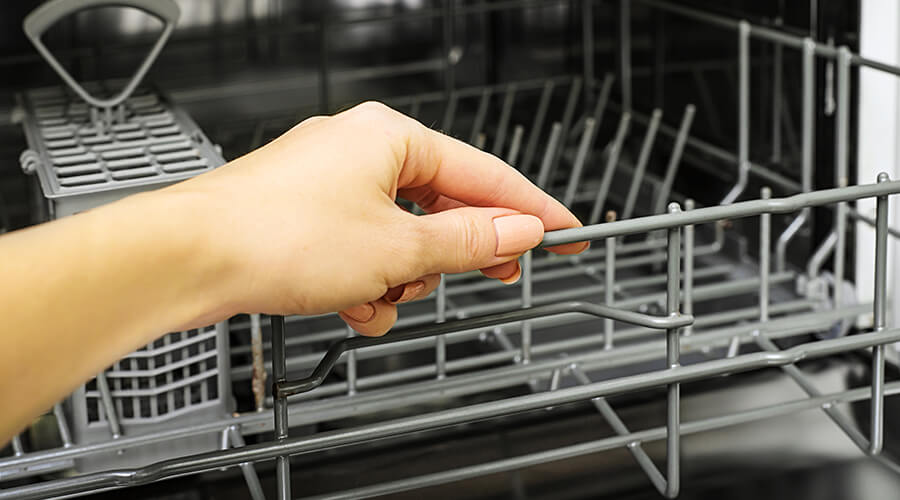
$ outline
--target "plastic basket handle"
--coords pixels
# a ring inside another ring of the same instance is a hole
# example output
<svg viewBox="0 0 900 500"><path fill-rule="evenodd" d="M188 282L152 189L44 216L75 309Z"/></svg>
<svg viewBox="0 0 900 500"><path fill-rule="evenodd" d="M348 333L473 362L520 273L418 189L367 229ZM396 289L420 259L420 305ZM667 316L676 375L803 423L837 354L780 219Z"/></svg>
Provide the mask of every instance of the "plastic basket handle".
<svg viewBox="0 0 900 500"><path fill-rule="evenodd" d="M111 108L120 104L131 95L157 57L174 28L180 16L180 10L174 0L50 0L31 12L23 21L23 31L41 55L73 91L90 105L100 108ZM162 32L148 54L126 86L114 97L102 99L90 95L68 72L42 42L41 37L47 29L60 19L80 11L105 6L120 6L137 8L160 19L164 24Z"/></svg>

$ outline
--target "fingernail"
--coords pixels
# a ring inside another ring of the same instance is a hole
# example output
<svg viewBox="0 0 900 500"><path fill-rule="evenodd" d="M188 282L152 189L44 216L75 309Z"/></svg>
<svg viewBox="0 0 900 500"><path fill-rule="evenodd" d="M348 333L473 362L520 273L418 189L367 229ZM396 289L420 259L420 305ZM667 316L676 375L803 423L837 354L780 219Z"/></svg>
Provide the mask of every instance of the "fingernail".
<svg viewBox="0 0 900 500"><path fill-rule="evenodd" d="M531 215L517 214L500 217L493 219L497 242L495 256L501 257L521 254L537 245L543 237L543 225L540 219Z"/></svg>
<svg viewBox="0 0 900 500"><path fill-rule="evenodd" d="M515 272L511 275L505 278L499 278L500 281L505 284L510 285L514 284L519 281L522 273L521 267L517 266Z"/></svg>
<svg viewBox="0 0 900 500"><path fill-rule="evenodd" d="M402 288L402 292L399 296L395 293L391 293L394 289L390 291L385 296L386 301L391 304L401 304L415 299L425 288L425 284L422 280L405 284ZM399 289L400 287L394 287Z"/></svg>
<svg viewBox="0 0 900 500"><path fill-rule="evenodd" d="M343 313L358 322L363 323L370 321L375 316L375 309L373 305L369 303L358 305L344 310Z"/></svg>

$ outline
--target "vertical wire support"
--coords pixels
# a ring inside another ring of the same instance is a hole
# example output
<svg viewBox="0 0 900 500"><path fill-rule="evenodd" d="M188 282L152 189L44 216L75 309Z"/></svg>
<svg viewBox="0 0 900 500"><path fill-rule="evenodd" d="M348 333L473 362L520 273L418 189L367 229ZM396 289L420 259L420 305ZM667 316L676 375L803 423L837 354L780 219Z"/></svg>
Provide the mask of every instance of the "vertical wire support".
<svg viewBox="0 0 900 500"><path fill-rule="evenodd" d="M488 88L484 88L482 92L481 97L474 121L472 130L468 142L473 145L478 139L478 137L482 130L486 118L491 96L491 90Z"/></svg>
<svg viewBox="0 0 900 500"><path fill-rule="evenodd" d="M609 154L600 186L597 193L589 219L589 224L595 224L599 222L601 212L605 203L618 162L624 142L628 132L631 118L631 114L627 112L622 114L616 135L609 149Z"/></svg>
<svg viewBox="0 0 900 500"><path fill-rule="evenodd" d="M496 156L501 156L512 111L517 88L516 84L512 83L508 85L501 112L498 128L493 147L491 152Z"/></svg>
<svg viewBox="0 0 900 500"><path fill-rule="evenodd" d="M436 339L435 351L436 363L435 361L437 379L442 379L446 377L446 339L445 335L439 335ZM441 274L441 278L436 293L436 323L442 323L446 321L446 301L447 297L446 290L446 279L444 274Z"/></svg>
<svg viewBox="0 0 900 500"><path fill-rule="evenodd" d="M721 205L727 205L736 201L746 187L748 180L750 164L749 159L749 133L750 121L749 112L750 50L750 24L742 19L739 24L739 77L738 114L738 181L720 202Z"/></svg>
<svg viewBox="0 0 900 500"><path fill-rule="evenodd" d="M287 398L278 395L277 384L287 380L286 359L285 324L284 316L274 315L270 317L272 336L272 360L274 384L272 390L274 401L274 423L275 439L280 440L287 439L289 431ZM276 469L277 499L282 500L288 500L291 496L290 471L289 455L276 456Z"/></svg>
<svg viewBox="0 0 900 500"><path fill-rule="evenodd" d="M773 49L773 57L772 61L773 69L773 89L772 112L772 152L771 159L772 163L779 164L782 160L782 116L781 118L783 101L782 95L783 87L783 45L775 41ZM781 17L776 17L774 21L776 26L781 27L783 22Z"/></svg>
<svg viewBox="0 0 900 500"><path fill-rule="evenodd" d="M533 160L546 116L548 111L554 87L554 81L548 80L544 85L538 106L526 146L520 169L524 174L530 173L531 164Z"/></svg>
<svg viewBox="0 0 900 500"><path fill-rule="evenodd" d="M606 246L605 265L605 284L604 288L605 296L605 304L610 307L614 306L615 296L615 259L616 237L608 237L605 241ZM609 318L604 318L604 349L609 350L613 348L614 325L613 320ZM606 213L606 222L614 222L616 219L616 212L611 210Z"/></svg>
<svg viewBox="0 0 900 500"><path fill-rule="evenodd" d="M624 112L630 112L632 109L631 83L632 85L631 68L631 29L630 0L620 0L619 5L619 41L620 55L619 60L620 68L622 108Z"/></svg>
<svg viewBox="0 0 900 500"><path fill-rule="evenodd" d="M522 258L522 308L530 308L533 304L533 280L532 251L527 251ZM529 363L531 359L532 329L532 320L523 322L521 330L521 359L523 364Z"/></svg>
<svg viewBox="0 0 900 500"><path fill-rule="evenodd" d="M803 41L802 56L802 69L803 73L802 84L802 140L801 181L802 192L808 192L812 191L812 179L814 156L814 142L815 114L814 107L815 81L815 41L806 37ZM804 224L808 223L811 212L809 208L804 208L798 217L794 219L778 238L776 249L776 270L780 272L784 271L786 266L786 250L788 245Z"/></svg>
<svg viewBox="0 0 900 500"><path fill-rule="evenodd" d="M849 113L851 52L846 46L842 46L838 49L837 64L837 106L836 127L836 186L841 187L847 186L849 181L848 165L849 157ZM845 271L847 211L847 202L839 202L835 214L835 224L837 236L834 258L834 308L839 307L843 302L843 282Z"/></svg>
<svg viewBox="0 0 900 500"><path fill-rule="evenodd" d="M683 260L683 281L682 308L685 315L693 315L693 293L694 271L694 259L695 229L694 225L687 225L684 227L683 242L684 251ZM685 200L685 210L689 211L695 209L695 201L689 198ZM691 336L693 325L689 325L683 329L683 336Z"/></svg>
<svg viewBox="0 0 900 500"><path fill-rule="evenodd" d="M662 213L669 198L688 137L696 111L696 107L692 104L688 104L685 108L676 138L674 147L668 163L663 181L657 194L653 210L653 214L658 214Z"/></svg>
<svg viewBox="0 0 900 500"><path fill-rule="evenodd" d="M627 196L622 215L622 219L628 219L632 216L635 206L639 189L644 176L662 116L662 110L656 108L652 114L650 122L641 148Z"/></svg>
<svg viewBox="0 0 900 500"><path fill-rule="evenodd" d="M347 395L350 396L357 394L357 358L355 350L352 350L347 353L346 367ZM348 324L346 328L347 334L346 333L347 338L351 338L355 336L356 332Z"/></svg>
<svg viewBox="0 0 900 500"><path fill-rule="evenodd" d="M555 122L552 127L550 137L541 164L536 183L539 188L546 190L549 188L548 183L552 182L550 172L555 152L558 147L562 130L562 126L560 122Z"/></svg>
<svg viewBox="0 0 900 500"><path fill-rule="evenodd" d="M510 165L515 166L524 133L524 127L521 125L515 125L509 149L505 161Z"/></svg>
<svg viewBox="0 0 900 500"><path fill-rule="evenodd" d="M593 95L593 91L595 87L595 81L594 58L595 52L593 22L593 0L582 0L582 14L583 60L583 78L586 90L585 94L585 103L588 104Z"/></svg>
<svg viewBox="0 0 900 500"><path fill-rule="evenodd" d="M888 196L877 197L876 208L876 228L874 297L873 312L874 327L876 332L884 331L886 324L886 300L887 250L888 220ZM884 395L885 345L873 346L872 367L870 440L868 452L873 455L880 453L883 445ZM879 183L889 181L887 173L880 173L877 179Z"/></svg>
<svg viewBox="0 0 900 500"><path fill-rule="evenodd" d="M669 498L677 498L680 488L680 383L675 383L667 385L667 452L666 456L667 468L667 480L665 496ZM680 262L680 227L675 227L668 230L667 261L667 297L666 311L670 316L678 313L679 306L680 274L679 266ZM677 368L680 364L679 328L671 328L666 330L666 352L667 364L669 368ZM668 213L677 213L681 211L679 204L674 202L668 206Z"/></svg>
<svg viewBox="0 0 900 500"><path fill-rule="evenodd" d="M759 302L759 318L763 329L769 320L769 299L771 234L771 213L761 213L760 218L759 255L760 277ZM771 198L772 193L770 187L763 187L761 190L761 199L766 200Z"/></svg>

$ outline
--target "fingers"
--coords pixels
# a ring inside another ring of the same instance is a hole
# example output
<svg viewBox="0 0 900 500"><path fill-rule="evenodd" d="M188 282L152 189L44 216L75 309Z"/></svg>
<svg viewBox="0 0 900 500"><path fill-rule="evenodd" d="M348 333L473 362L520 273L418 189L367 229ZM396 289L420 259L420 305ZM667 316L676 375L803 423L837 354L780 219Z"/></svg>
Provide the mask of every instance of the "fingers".
<svg viewBox="0 0 900 500"><path fill-rule="evenodd" d="M521 268L517 259L502 264L486 268L480 270L483 275L489 278L497 279L506 284L512 284L517 282L521 275Z"/></svg>
<svg viewBox="0 0 900 500"><path fill-rule="evenodd" d="M514 260L521 254L537 245L543 237L544 227L542 221L534 216L500 208L463 207L414 218L414 237L419 239L416 267L425 273L455 273L490 268Z"/></svg>
<svg viewBox="0 0 900 500"><path fill-rule="evenodd" d="M395 304L388 303L384 298L380 299L346 309L338 313L341 318L353 329L363 335L370 336L380 336L385 334L395 324L397 317L397 308Z"/></svg>
<svg viewBox="0 0 900 500"><path fill-rule="evenodd" d="M438 132L428 129L420 124L414 130L408 144L405 161L399 176L398 184L400 188L430 187L434 192L467 205L485 207L502 207L533 215L541 219L546 231L581 226L577 218L559 202L533 184L517 171L498 158ZM588 244L583 242L551 248L558 253L577 253L587 248Z"/></svg>
<svg viewBox="0 0 900 500"><path fill-rule="evenodd" d="M391 288L383 297L387 302L396 305L421 299L426 297L438 287L441 278L439 274L432 274L419 278L418 280Z"/></svg>

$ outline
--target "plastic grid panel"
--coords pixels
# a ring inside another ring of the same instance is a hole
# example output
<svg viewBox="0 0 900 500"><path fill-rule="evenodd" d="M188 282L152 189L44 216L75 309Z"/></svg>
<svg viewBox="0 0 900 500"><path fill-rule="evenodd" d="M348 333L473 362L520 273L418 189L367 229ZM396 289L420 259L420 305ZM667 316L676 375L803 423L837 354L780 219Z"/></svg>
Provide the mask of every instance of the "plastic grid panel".
<svg viewBox="0 0 900 500"><path fill-rule="evenodd" d="M118 120L107 127L98 125L92 120L91 109L86 103L74 101L68 90L61 87L52 87L28 91L23 96L45 152L47 161L41 162L39 167L45 170L49 197L112 188L139 180L155 182L172 175L208 170L216 166L198 149L189 127L183 125L157 94L142 88L125 101Z"/></svg>
<svg viewBox="0 0 900 500"><path fill-rule="evenodd" d="M119 421L125 424L148 423L172 418L219 401L218 386L217 339L215 325L199 329L170 333L122 359L105 372L110 388L110 393ZM86 387L84 400L77 402L86 406L87 422L90 427L102 427L108 424L97 380L93 379Z"/></svg>

